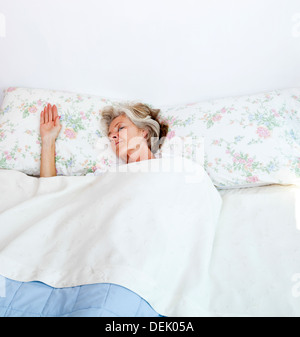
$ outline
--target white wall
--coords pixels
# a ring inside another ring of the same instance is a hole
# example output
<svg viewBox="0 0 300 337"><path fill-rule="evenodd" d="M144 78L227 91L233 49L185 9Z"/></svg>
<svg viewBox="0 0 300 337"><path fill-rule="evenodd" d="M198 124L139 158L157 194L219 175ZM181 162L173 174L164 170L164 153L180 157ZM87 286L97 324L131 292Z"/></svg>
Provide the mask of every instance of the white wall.
<svg viewBox="0 0 300 337"><path fill-rule="evenodd" d="M198 101L210 98L247 94L276 89L300 86L300 0L294 0L25 0L0 0L0 30L2 25L2 38L0 33L0 91L9 86L20 86L55 89L102 95L114 98L139 99L155 104L173 104ZM5 33L3 29L3 18L5 18Z"/></svg>

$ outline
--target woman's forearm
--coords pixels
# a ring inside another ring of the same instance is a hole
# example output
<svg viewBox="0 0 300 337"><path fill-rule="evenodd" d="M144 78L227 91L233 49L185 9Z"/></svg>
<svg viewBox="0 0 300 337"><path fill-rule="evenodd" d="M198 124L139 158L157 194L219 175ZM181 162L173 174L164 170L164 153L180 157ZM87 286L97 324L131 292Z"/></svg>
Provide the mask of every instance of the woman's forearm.
<svg viewBox="0 0 300 337"><path fill-rule="evenodd" d="M41 155L40 176L41 177L49 177L56 176L55 157L55 140L50 139L52 140L42 140Z"/></svg>

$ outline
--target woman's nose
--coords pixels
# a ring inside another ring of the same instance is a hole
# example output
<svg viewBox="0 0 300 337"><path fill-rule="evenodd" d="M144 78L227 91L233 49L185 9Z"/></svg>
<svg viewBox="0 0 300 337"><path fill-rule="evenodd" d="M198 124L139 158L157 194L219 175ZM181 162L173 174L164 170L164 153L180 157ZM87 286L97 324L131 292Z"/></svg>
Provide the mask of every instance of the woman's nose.
<svg viewBox="0 0 300 337"><path fill-rule="evenodd" d="M118 134L116 133L112 134L111 134L110 138L113 142L114 141L118 139Z"/></svg>

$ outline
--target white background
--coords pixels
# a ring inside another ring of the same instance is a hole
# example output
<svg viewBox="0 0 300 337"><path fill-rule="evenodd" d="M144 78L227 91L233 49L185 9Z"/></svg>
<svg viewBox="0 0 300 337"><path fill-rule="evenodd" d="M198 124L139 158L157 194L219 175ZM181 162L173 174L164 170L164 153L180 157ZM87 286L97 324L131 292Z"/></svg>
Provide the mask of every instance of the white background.
<svg viewBox="0 0 300 337"><path fill-rule="evenodd" d="M174 104L199 101L207 99L255 93L276 89L300 86L300 0L0 0L0 12L5 19L5 31L0 36L0 103L3 89L10 86L20 86L62 90L93 94L114 98L139 100L156 105Z"/></svg>

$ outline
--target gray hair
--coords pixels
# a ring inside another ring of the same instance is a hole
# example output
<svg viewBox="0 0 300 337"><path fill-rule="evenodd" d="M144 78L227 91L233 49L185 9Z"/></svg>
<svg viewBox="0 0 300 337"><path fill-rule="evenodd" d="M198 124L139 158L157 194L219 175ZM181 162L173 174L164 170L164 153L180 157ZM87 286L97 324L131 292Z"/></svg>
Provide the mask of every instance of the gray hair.
<svg viewBox="0 0 300 337"><path fill-rule="evenodd" d="M164 139L167 134L168 130L168 125L160 122L158 116L160 109L153 109L148 105L141 103L131 103L126 102L122 103L118 103L110 106L106 106L102 109L100 122L103 133L108 136L109 127L112 121L117 117L121 115L124 115L130 119L132 123L136 125L136 127L140 129L144 129L148 131L146 141L147 139L148 148L154 153L161 147Z"/></svg>

